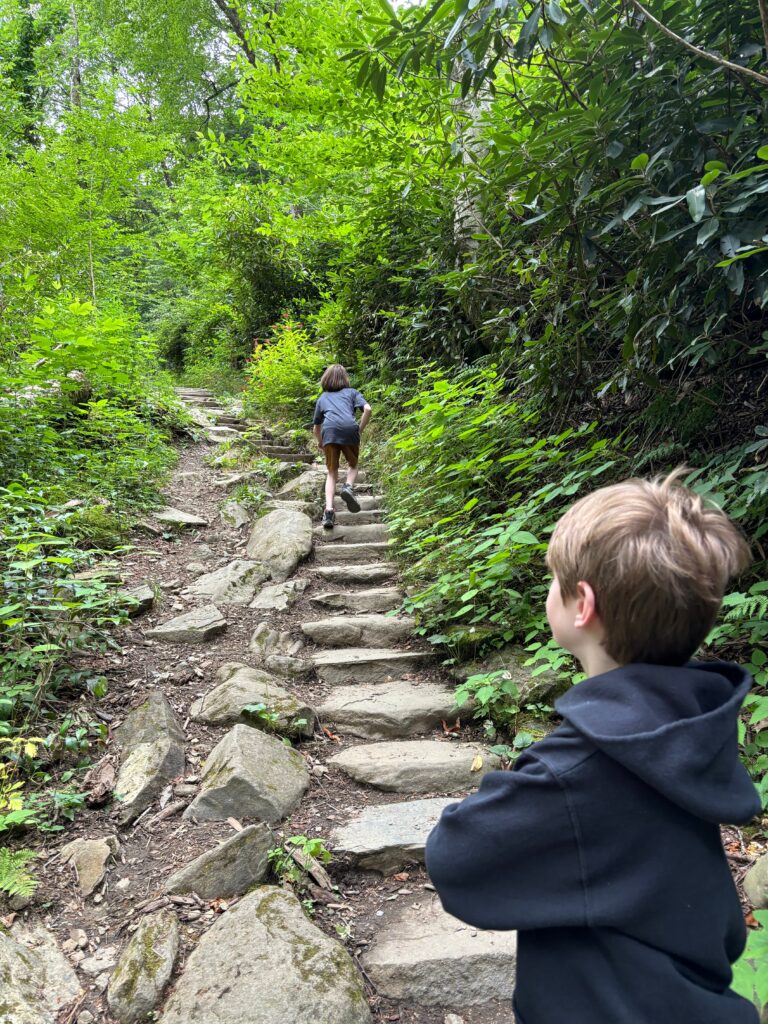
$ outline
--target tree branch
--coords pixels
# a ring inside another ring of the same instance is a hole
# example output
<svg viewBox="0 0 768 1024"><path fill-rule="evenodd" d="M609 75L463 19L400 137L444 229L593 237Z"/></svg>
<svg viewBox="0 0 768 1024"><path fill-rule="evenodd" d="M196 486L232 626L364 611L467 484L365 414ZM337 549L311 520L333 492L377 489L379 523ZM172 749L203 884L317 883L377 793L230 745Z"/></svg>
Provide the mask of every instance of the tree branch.
<svg viewBox="0 0 768 1024"><path fill-rule="evenodd" d="M766 52L768 53L768 5L765 0L758 0Z"/></svg>
<svg viewBox="0 0 768 1024"><path fill-rule="evenodd" d="M754 79L765 85L768 85L768 77L749 68L738 65L718 56L714 53L691 44L657 19L639 0L629 0L629 3L664 34L674 41L699 57L709 61L723 68ZM761 13L766 0L759 0L761 7Z"/></svg>
<svg viewBox="0 0 768 1024"><path fill-rule="evenodd" d="M222 13L227 20L232 30L239 41L242 49L250 64L255 67L256 63L256 56L246 38L243 26L237 10L224 0L213 0L214 3Z"/></svg>

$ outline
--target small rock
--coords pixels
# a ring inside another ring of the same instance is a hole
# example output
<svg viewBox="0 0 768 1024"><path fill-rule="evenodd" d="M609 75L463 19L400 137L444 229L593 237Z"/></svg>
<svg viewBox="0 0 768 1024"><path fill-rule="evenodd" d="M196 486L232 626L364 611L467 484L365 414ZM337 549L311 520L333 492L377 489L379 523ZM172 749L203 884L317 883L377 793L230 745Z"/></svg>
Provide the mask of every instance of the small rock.
<svg viewBox="0 0 768 1024"><path fill-rule="evenodd" d="M264 661L265 668L278 675L290 678L304 677L310 675L314 670L314 666L313 662L307 659L292 657L287 655L275 654L271 654L266 657Z"/></svg>
<svg viewBox="0 0 768 1024"><path fill-rule="evenodd" d="M115 946L107 946L99 949L91 956L83 959L79 965L79 969L88 976L95 977L103 972L108 971L115 965L117 958L117 951Z"/></svg>
<svg viewBox="0 0 768 1024"><path fill-rule="evenodd" d="M204 853L172 875L165 883L165 891L172 894L195 893L202 899L230 898L241 894L265 879L269 871L268 851L275 845L275 839L267 825L261 823L246 827L213 849Z"/></svg>
<svg viewBox="0 0 768 1024"><path fill-rule="evenodd" d="M73 943L75 948L85 949L88 944L88 938L86 932L81 928L74 927L69 930L69 935L70 939Z"/></svg>
<svg viewBox="0 0 768 1024"><path fill-rule="evenodd" d="M192 552L196 560L203 562L208 561L216 557L214 550L207 543L200 543L193 547Z"/></svg>
<svg viewBox="0 0 768 1024"><path fill-rule="evenodd" d="M145 916L125 949L109 981L107 999L111 1011L121 1024L136 1024L141 1021L156 1007L169 980L177 957L179 945L179 927L176 915L166 910L160 910L153 914Z"/></svg>
<svg viewBox="0 0 768 1024"><path fill-rule="evenodd" d="M208 525L208 521L203 518L172 507L168 507L154 514L154 518L158 521L169 526L180 529L191 527L204 527Z"/></svg>
<svg viewBox="0 0 768 1024"><path fill-rule="evenodd" d="M133 618L138 616L149 610L153 607L155 600L155 593L151 586L145 583L131 590L125 591L123 596L126 598L129 605L128 612L129 617Z"/></svg>
<svg viewBox="0 0 768 1024"><path fill-rule="evenodd" d="M76 1019L77 1024L92 1024L95 1020L94 1015L90 1011L86 1010L80 1013Z"/></svg>
<svg viewBox="0 0 768 1024"><path fill-rule="evenodd" d="M229 500L222 505L220 513L222 520L239 529L250 524L251 517L244 505L234 500Z"/></svg>
<svg viewBox="0 0 768 1024"><path fill-rule="evenodd" d="M464 1018L452 1013L445 1015L444 1024L465 1024Z"/></svg>
<svg viewBox="0 0 768 1024"><path fill-rule="evenodd" d="M185 566L185 571L194 576L199 576L207 571L206 567L202 562L192 561Z"/></svg>
<svg viewBox="0 0 768 1024"><path fill-rule="evenodd" d="M109 836L97 839L89 839L79 838L65 845L60 851L63 864L71 863L75 870L82 896L90 896L105 876L107 862L119 852L119 843L115 837Z"/></svg>
<svg viewBox="0 0 768 1024"><path fill-rule="evenodd" d="M124 892L128 890L131 885L131 880L129 877L125 877L116 882L114 888L120 892Z"/></svg>

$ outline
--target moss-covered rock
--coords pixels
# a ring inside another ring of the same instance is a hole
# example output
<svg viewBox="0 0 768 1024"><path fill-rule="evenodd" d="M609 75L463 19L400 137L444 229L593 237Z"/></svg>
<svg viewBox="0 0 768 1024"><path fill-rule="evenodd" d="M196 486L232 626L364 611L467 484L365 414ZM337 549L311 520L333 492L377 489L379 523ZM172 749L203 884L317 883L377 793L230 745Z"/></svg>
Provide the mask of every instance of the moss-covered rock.
<svg viewBox="0 0 768 1024"><path fill-rule="evenodd" d="M120 958L109 981L107 999L111 1012L121 1024L135 1024L146 1019L148 1013L156 1007L170 978L178 952L179 944L179 925L174 914L164 909L143 918Z"/></svg>
<svg viewBox="0 0 768 1024"><path fill-rule="evenodd" d="M248 895L216 922L201 939L166 1006L159 1024L246 1024L370 1024L371 1018L360 974L344 948L308 920L294 895L277 887L263 886Z"/></svg>

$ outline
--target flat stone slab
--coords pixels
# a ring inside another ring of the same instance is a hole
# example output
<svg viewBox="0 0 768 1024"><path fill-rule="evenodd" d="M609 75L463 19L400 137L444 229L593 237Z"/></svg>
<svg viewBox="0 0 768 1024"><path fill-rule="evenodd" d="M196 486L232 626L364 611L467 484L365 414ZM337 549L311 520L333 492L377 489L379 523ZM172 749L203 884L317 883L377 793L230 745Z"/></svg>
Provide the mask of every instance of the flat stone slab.
<svg viewBox="0 0 768 1024"><path fill-rule="evenodd" d="M308 555L312 549L312 523L310 517L303 513L292 509L280 509L271 511L253 523L246 550L247 557L262 562L270 568L273 579L283 581L293 574L300 561Z"/></svg>
<svg viewBox="0 0 768 1024"><path fill-rule="evenodd" d="M398 1000L410 1000L425 1006L472 1006L495 1000L510 1000L513 994L516 966L516 932L483 931L465 924L443 911L437 896L423 897L416 906L399 907L385 914L381 930L363 958L363 966L379 993L387 998Z"/></svg>
<svg viewBox="0 0 768 1024"><path fill-rule="evenodd" d="M371 1017L360 972L342 945L322 932L308 919L295 895L276 886L264 886L247 895L223 915L200 938L160 1018L160 1024L350 1024L371 1024Z"/></svg>
<svg viewBox="0 0 768 1024"><path fill-rule="evenodd" d="M205 762L201 790L183 814L184 818L194 820L225 820L230 816L253 818L271 823L279 821L297 806L310 781L304 759L298 752L258 730L239 724L234 726L215 747Z"/></svg>
<svg viewBox="0 0 768 1024"><path fill-rule="evenodd" d="M302 632L318 644L327 647L385 647L407 641L413 634L415 619L408 615L395 616L373 613L335 616L301 624Z"/></svg>
<svg viewBox="0 0 768 1024"><path fill-rule="evenodd" d="M314 572L323 579L333 584L361 584L383 582L397 576L398 568L395 563L383 562L377 562L360 565L314 565Z"/></svg>
<svg viewBox="0 0 768 1024"><path fill-rule="evenodd" d="M200 516L194 515L172 507L167 507L162 510L154 514L154 518L158 521L179 529L190 527L204 527L208 526L208 521Z"/></svg>
<svg viewBox="0 0 768 1024"><path fill-rule="evenodd" d="M389 683L367 684L335 687L317 710L321 719L332 724L343 732L369 739L385 739L408 736L429 731L445 720L452 720L465 714L468 709L456 707L453 690L431 682L414 682L407 680L399 680Z"/></svg>
<svg viewBox="0 0 768 1024"><path fill-rule="evenodd" d="M217 607L212 604L208 604L178 616L146 632L144 636L169 642L186 643L202 643L224 631L227 626L227 621Z"/></svg>
<svg viewBox="0 0 768 1024"><path fill-rule="evenodd" d="M0 995L0 1020L5 1024L55 1024L59 1012L80 996L81 988L77 975L58 946L55 938L41 923L27 924L17 920L10 931L0 930L0 977L2 984Z"/></svg>
<svg viewBox="0 0 768 1024"><path fill-rule="evenodd" d="M456 793L469 791L475 788L484 774L501 766L501 759L477 744L430 740L406 740L360 745L341 752L330 759L330 763L338 767L355 780L388 792L433 792Z"/></svg>
<svg viewBox="0 0 768 1024"><path fill-rule="evenodd" d="M386 558L389 551L389 543L384 542L380 543L333 543L323 544L315 547L315 563L332 565L350 563L378 562Z"/></svg>
<svg viewBox="0 0 768 1024"><path fill-rule="evenodd" d="M333 529L326 529L321 526L315 528L315 539L324 543L342 541L346 543L386 543L388 535L388 529L382 524L372 524L366 525L354 523L341 523L337 522ZM366 514L361 512L360 516Z"/></svg>
<svg viewBox="0 0 768 1024"><path fill-rule="evenodd" d="M432 657L431 652L413 651L406 651L384 648L338 648L313 654L311 658L321 679L328 685L342 685L346 683L373 683L400 678L403 673L419 671L428 665Z"/></svg>
<svg viewBox="0 0 768 1024"><path fill-rule="evenodd" d="M383 510L378 508L363 510L357 513L350 512L342 502L340 507L336 514L336 526L333 532L341 526L352 526L375 525L383 522Z"/></svg>
<svg viewBox="0 0 768 1024"><path fill-rule="evenodd" d="M105 876L108 861L118 853L120 845L114 835L95 839L78 838L63 846L60 852L62 863L70 863L75 871L82 896L90 896Z"/></svg>
<svg viewBox="0 0 768 1024"><path fill-rule="evenodd" d="M256 713L244 711L244 707L263 704L268 713L277 717L270 727L277 733L287 736L312 736L316 719L315 711L286 690L267 672L238 663L227 663L216 673L220 683L205 696L194 702L191 707L191 715L193 719L215 725L226 725L238 723L267 729L268 723Z"/></svg>
<svg viewBox="0 0 768 1024"><path fill-rule="evenodd" d="M381 612L392 610L400 606L404 598L404 593L395 587L386 587L382 588L371 588L359 591L341 590L331 590L320 594L314 595L309 598L310 603L327 608L350 611L358 613Z"/></svg>
<svg viewBox="0 0 768 1024"><path fill-rule="evenodd" d="M292 607L300 598L308 586L308 581L304 579L293 579L277 584L273 584L263 588L256 596L249 606L253 609L275 611L285 611Z"/></svg>
<svg viewBox="0 0 768 1024"><path fill-rule="evenodd" d="M177 895L194 892L202 899L230 898L242 894L266 878L270 870L268 853L277 843L267 824L259 823L245 828L212 849L199 856L169 877L164 886L166 892Z"/></svg>
<svg viewBox="0 0 768 1024"><path fill-rule="evenodd" d="M433 798L367 807L344 826L337 827L331 832L330 847L334 853L348 855L360 869L380 870L384 874L389 874L409 864L423 862L427 836L436 825L443 810L456 801L452 798Z"/></svg>
<svg viewBox="0 0 768 1024"><path fill-rule="evenodd" d="M199 576L183 593L188 597L203 597L219 603L246 606L252 601L259 587L271 574L269 568L260 562L243 559L236 559L212 572Z"/></svg>
<svg viewBox="0 0 768 1024"><path fill-rule="evenodd" d="M137 1024L147 1019L147 1015L159 1004L164 990L171 976L179 948L179 924L175 914L168 910L161 910L143 917L116 965L109 981L107 1000L112 1015L122 1024Z"/></svg>
<svg viewBox="0 0 768 1024"><path fill-rule="evenodd" d="M356 491L356 497L361 507L361 512L364 512L381 509L382 499L380 495L361 494ZM342 499L337 494L335 498L335 507L338 512L346 513L346 506Z"/></svg>

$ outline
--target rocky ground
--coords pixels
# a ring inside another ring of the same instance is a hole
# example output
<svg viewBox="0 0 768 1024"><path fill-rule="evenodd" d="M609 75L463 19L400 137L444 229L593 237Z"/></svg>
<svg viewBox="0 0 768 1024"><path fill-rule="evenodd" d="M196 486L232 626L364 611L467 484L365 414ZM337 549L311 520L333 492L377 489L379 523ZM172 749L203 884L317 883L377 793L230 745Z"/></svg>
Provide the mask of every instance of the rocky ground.
<svg viewBox="0 0 768 1024"><path fill-rule="evenodd" d="M208 428L208 441L186 448L168 491L169 507L150 518L133 551L116 566L124 588L136 594L135 617L122 635L122 648L99 665L110 679L110 695L99 706L111 729L107 753L89 778L91 809L41 854L41 884L32 906L7 915L0 939L0 972L6 982L0 998L0 1021L9 1024L124 1024L152 1018L166 1024L323 1024L507 1024L515 970L515 934L479 932L444 914L422 866L425 838L445 805L474 788L481 774L500 766L453 700L454 685L413 634L413 620L393 612L402 602L395 565L388 559L385 508L370 481L362 480L358 515L339 507L335 531L320 530L322 471L311 455L264 443L261 451L281 460L282 481L257 520L229 496L244 476L209 464L219 442L239 439L244 425L202 390L182 393ZM320 837L333 856L325 866L296 846L291 865L301 884L279 886L267 853L294 836ZM728 837L736 869L742 872L752 859L738 833Z"/></svg>

